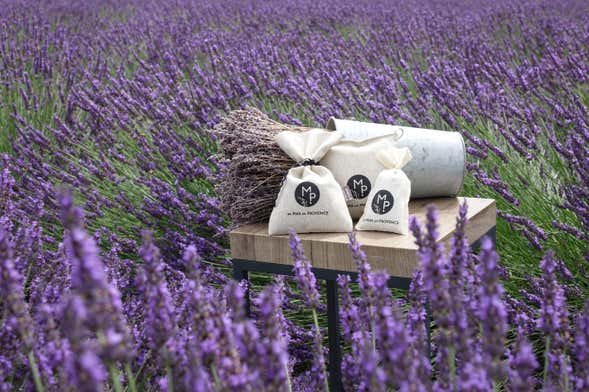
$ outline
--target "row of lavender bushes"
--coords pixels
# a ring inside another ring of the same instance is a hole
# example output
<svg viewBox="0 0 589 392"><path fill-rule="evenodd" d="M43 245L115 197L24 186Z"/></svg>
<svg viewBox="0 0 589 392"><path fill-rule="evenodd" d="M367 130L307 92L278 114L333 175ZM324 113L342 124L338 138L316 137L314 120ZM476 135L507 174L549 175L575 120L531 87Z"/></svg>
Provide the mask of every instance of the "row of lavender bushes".
<svg viewBox="0 0 589 392"><path fill-rule="evenodd" d="M284 279L278 278L256 298L256 319L245 318L245 283L231 282L217 289L204 277L210 272L193 244L186 247L183 255L184 273L169 267L146 230L138 256L144 261L136 270L120 268L119 249L113 247L100 257L97 238L90 236L84 228L83 210L75 207L71 195L65 191L56 197L65 231L50 260L44 259L39 251L45 244L37 222L18 222L18 211L10 199L4 199L0 228L0 390L103 391L176 390L199 391L243 390L258 391L319 391L328 389L323 334L316 317L322 306L316 280L296 233L290 235L296 285L314 316L311 349L305 359L308 366L298 371L283 310L287 305ZM354 235L350 235L350 249L358 268L359 298L352 297L349 276L339 276L342 329L346 350L342 367L345 390L382 391L396 389L403 391L483 391L494 390L532 391L538 388L547 391L587 390L589 382L589 304L574 317L569 317L562 287L557 278L559 266L549 251L541 262L542 278L535 283L542 287L539 311L531 314L521 309L522 303L506 295L499 280L501 269L491 240L484 238L479 255L472 254L465 231L467 204L461 206L448 254L438 242L436 207L429 207L424 228L414 219L410 222L422 268L416 272L406 301L392 298L386 273L372 271ZM425 303L431 306L434 325L432 359L428 356ZM532 347L530 335L537 334L542 347ZM5 169L2 179L4 186L12 180Z"/></svg>

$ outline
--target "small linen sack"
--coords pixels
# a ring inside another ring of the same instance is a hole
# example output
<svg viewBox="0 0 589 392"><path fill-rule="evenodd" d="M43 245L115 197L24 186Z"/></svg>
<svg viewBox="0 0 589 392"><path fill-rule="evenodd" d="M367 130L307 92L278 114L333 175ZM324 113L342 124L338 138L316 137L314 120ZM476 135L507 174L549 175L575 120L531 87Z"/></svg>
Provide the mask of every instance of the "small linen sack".
<svg viewBox="0 0 589 392"><path fill-rule="evenodd" d="M346 193L348 208L353 219L359 218L363 213L370 192L378 175L382 171L382 166L376 158L376 152L383 149L394 146L403 133L402 129L397 127L390 127L389 129L370 132L346 132L341 142L331 148L323 158L320 163L329 169Z"/></svg>
<svg viewBox="0 0 589 392"><path fill-rule="evenodd" d="M408 148L398 148L392 147L377 152L376 158L384 168L378 176L367 199L363 214L356 226L356 230L366 230L390 232L407 235L409 231L409 214L408 207L411 190L411 182L401 168L411 160L412 154Z"/></svg>
<svg viewBox="0 0 589 392"><path fill-rule="evenodd" d="M343 137L342 133L313 129L306 132L295 132L285 131L278 134L275 140L284 152L300 165L290 169L287 174L270 217L268 230L270 235L287 234L291 227L298 233L323 232L351 232L353 228L353 223L348 211L342 190L330 171L326 168L317 164L327 151Z"/></svg>

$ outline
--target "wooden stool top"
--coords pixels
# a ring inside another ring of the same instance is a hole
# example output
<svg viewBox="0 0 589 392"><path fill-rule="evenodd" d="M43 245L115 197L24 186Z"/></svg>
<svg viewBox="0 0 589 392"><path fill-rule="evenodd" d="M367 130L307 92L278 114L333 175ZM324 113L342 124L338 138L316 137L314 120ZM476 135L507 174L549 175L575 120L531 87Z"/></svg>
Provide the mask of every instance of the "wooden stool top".
<svg viewBox="0 0 589 392"><path fill-rule="evenodd" d="M416 216L422 225L425 221L426 205L433 204L438 208L439 241L448 245L454 231L460 203L466 200L468 205L468 222L466 228L466 233L471 244L475 242L496 225L496 207L494 199L468 198L456 197L412 200L409 205L409 213ZM405 236L392 233L365 231L357 231L357 238L371 265L374 270L386 270L391 276L411 277L418 262L416 252L417 247L411 234ZM287 235L273 236L268 235L268 223L259 223L242 226L230 231L230 245L232 257L236 259L292 265L293 263ZM310 233L299 235L307 257L315 268L319 268L353 272L358 270L348 248L348 233Z"/></svg>

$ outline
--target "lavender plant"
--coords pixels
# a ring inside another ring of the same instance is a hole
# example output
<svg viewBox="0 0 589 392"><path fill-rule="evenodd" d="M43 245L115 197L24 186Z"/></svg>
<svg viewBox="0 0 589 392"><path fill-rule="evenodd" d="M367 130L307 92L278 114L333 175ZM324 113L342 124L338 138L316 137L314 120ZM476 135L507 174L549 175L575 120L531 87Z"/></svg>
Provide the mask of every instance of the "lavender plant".
<svg viewBox="0 0 589 392"><path fill-rule="evenodd" d="M311 270L311 265L309 261L305 256L301 243L295 232L291 231L289 235L289 243L292 253L292 258L294 262L294 269L297 286L302 293L305 300L305 305L311 308L313 316L314 326L313 355L311 368L308 374L309 378L310 389L328 391L329 389L325 358L323 351L322 336L318 320L317 311L320 305L320 298L315 277Z"/></svg>
<svg viewBox="0 0 589 392"><path fill-rule="evenodd" d="M82 211L74 206L71 195L63 192L58 197L64 228L63 243L52 256L64 254L70 283L53 301L30 307L25 295L26 290L12 260L22 256L13 253L14 233L3 230L0 237L2 283L1 368L3 389L24 385L39 390L60 390L74 384L77 390L190 390L201 391L228 390L329 390L325 351L317 313L323 301L314 275L296 233L290 235L296 283L306 304L314 314L311 345L302 360L292 353L291 328L281 309L287 305L283 294L285 283L278 279L257 298L257 319L249 319L244 312L246 290L235 281L220 289L209 284L202 268L202 260L195 245L186 246L182 261L190 267L186 274L170 268L146 231L140 253L143 260L134 291L122 294L115 285L123 279L110 279L95 240L84 231ZM349 277L340 276L342 329L345 344L351 346L342 363L347 390L485 390L502 385L514 390L531 390L537 384L547 388L582 389L586 381L586 309L571 322L564 301L564 291L555 274L556 264L550 251L541 263L545 293L534 331L544 337L544 370L526 336L525 323L518 324L515 342L508 343L508 314L513 311L499 280L498 256L489 240L484 240L478 257L472 254L463 230L468 206L462 205L457 222L457 229L448 254L436 241L437 213L429 207L424 231L415 219L411 226L418 245L421 264L410 289L409 301L401 301L390 294L387 273L372 271L356 238L350 235L350 249L358 265L361 298L352 297ZM440 287L445 287L447 292L462 293L462 307L447 300ZM427 348L427 330L435 325L432 363ZM439 307L432 311L432 324L425 315L426 305L435 303ZM308 361L308 370L300 371L298 365ZM453 275L457 269L462 269L463 280ZM59 282L64 278L58 274L52 278Z"/></svg>
<svg viewBox="0 0 589 392"><path fill-rule="evenodd" d="M586 2L576 0L552 1L537 0L516 5L503 1L447 7L431 1L421 6L376 1L370 4L345 1L333 6L305 1L271 2L264 6L227 0L215 3L193 0L171 5L158 1L113 3L91 2L82 7L54 0L42 3L3 1L0 118L2 150L13 154L13 170L18 173L16 190L32 215L35 201L44 200L46 234L61 233L55 204L51 201L56 183L68 183L77 190L76 196L85 206L91 231L104 227L115 232L125 254L135 254L140 245L140 227L150 227L162 252L174 254L170 262L175 263L186 245L195 244L204 257L224 258L224 221L212 192L219 161L216 148L205 129L214 125L224 111L249 105L259 107L281 121L312 126L322 125L329 115L460 131L466 139L469 158L465 194L497 197L500 210L499 236L505 238L499 253L512 273L522 278L544 249L554 249L578 279L584 279L587 226L587 171L587 90ZM508 280L505 287L514 294L520 287ZM427 20L436 20L435 29Z"/></svg>
<svg viewBox="0 0 589 392"><path fill-rule="evenodd" d="M253 279L254 322L239 315L239 288L225 295L226 221L213 192L221 162L215 140L207 132L227 110L253 105L281 122L320 127L329 116L459 131L466 139L468 159L464 195L497 198L500 261L489 248L478 258L469 253L464 237L457 236L447 258L431 242L435 228L433 211L425 235L414 226L423 266L415 279L407 310L386 295L382 280L362 259L359 243L350 241L361 275L359 299L345 293L348 328L344 337L350 348L343 365L349 389L404 388L405 378L389 381L398 369L382 365L397 354L385 350L384 324L395 326L393 336L411 360L402 366L412 378L411 388L504 389L563 388L582 390L587 386L585 302L588 294L589 173L588 3L580 0L510 2L505 0L451 4L435 2L281 1L162 1L82 2L1 0L0 5L0 139L0 228L4 244L0 306L0 388L64 390L69 382L90 388L141 390L163 387L184 390L291 388L303 388L310 375L296 373L310 362L320 363L317 327L309 332L300 326L301 301L323 306L315 294L308 298L286 286L279 332L263 323L264 305L277 310L277 299L255 293L269 279ZM423 356L426 299L442 306L433 308L433 363ZM153 233L152 252L161 258L154 264L140 255L143 228ZM146 334L145 324L161 317L178 325ZM154 273L151 290L140 291L136 273L147 270ZM62 220L62 210L74 212L73 202L85 209L84 228L77 212ZM251 358L260 356L278 367L257 369ZM73 189L72 200L55 197L62 184ZM480 318L483 301L497 325ZM170 315L149 313L147 291L154 309L167 308ZM153 350L165 340L170 371L166 371L163 350ZM279 335L289 342L277 344L277 353L267 348ZM377 318L376 309L390 308L385 317ZM303 288L316 287L308 273ZM457 301L449 301L441 288L446 288ZM258 332L262 346L253 343Z"/></svg>

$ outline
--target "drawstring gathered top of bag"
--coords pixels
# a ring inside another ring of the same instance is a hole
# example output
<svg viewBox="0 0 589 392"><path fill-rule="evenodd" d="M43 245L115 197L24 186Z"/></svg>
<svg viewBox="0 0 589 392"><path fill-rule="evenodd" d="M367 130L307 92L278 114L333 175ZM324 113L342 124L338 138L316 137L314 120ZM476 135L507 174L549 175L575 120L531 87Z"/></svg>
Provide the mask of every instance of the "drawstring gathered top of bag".
<svg viewBox="0 0 589 392"><path fill-rule="evenodd" d="M336 131L329 131L318 129L312 129L305 132L297 132L285 131L278 134L275 140L281 149L293 160L293 164L281 181L281 188L275 201L268 225L268 231L270 235L288 234L290 228L300 233L319 232L348 232L352 230L353 223L346 206L344 197L339 186L332 173L319 162L325 154L343 138L343 133Z"/></svg>

